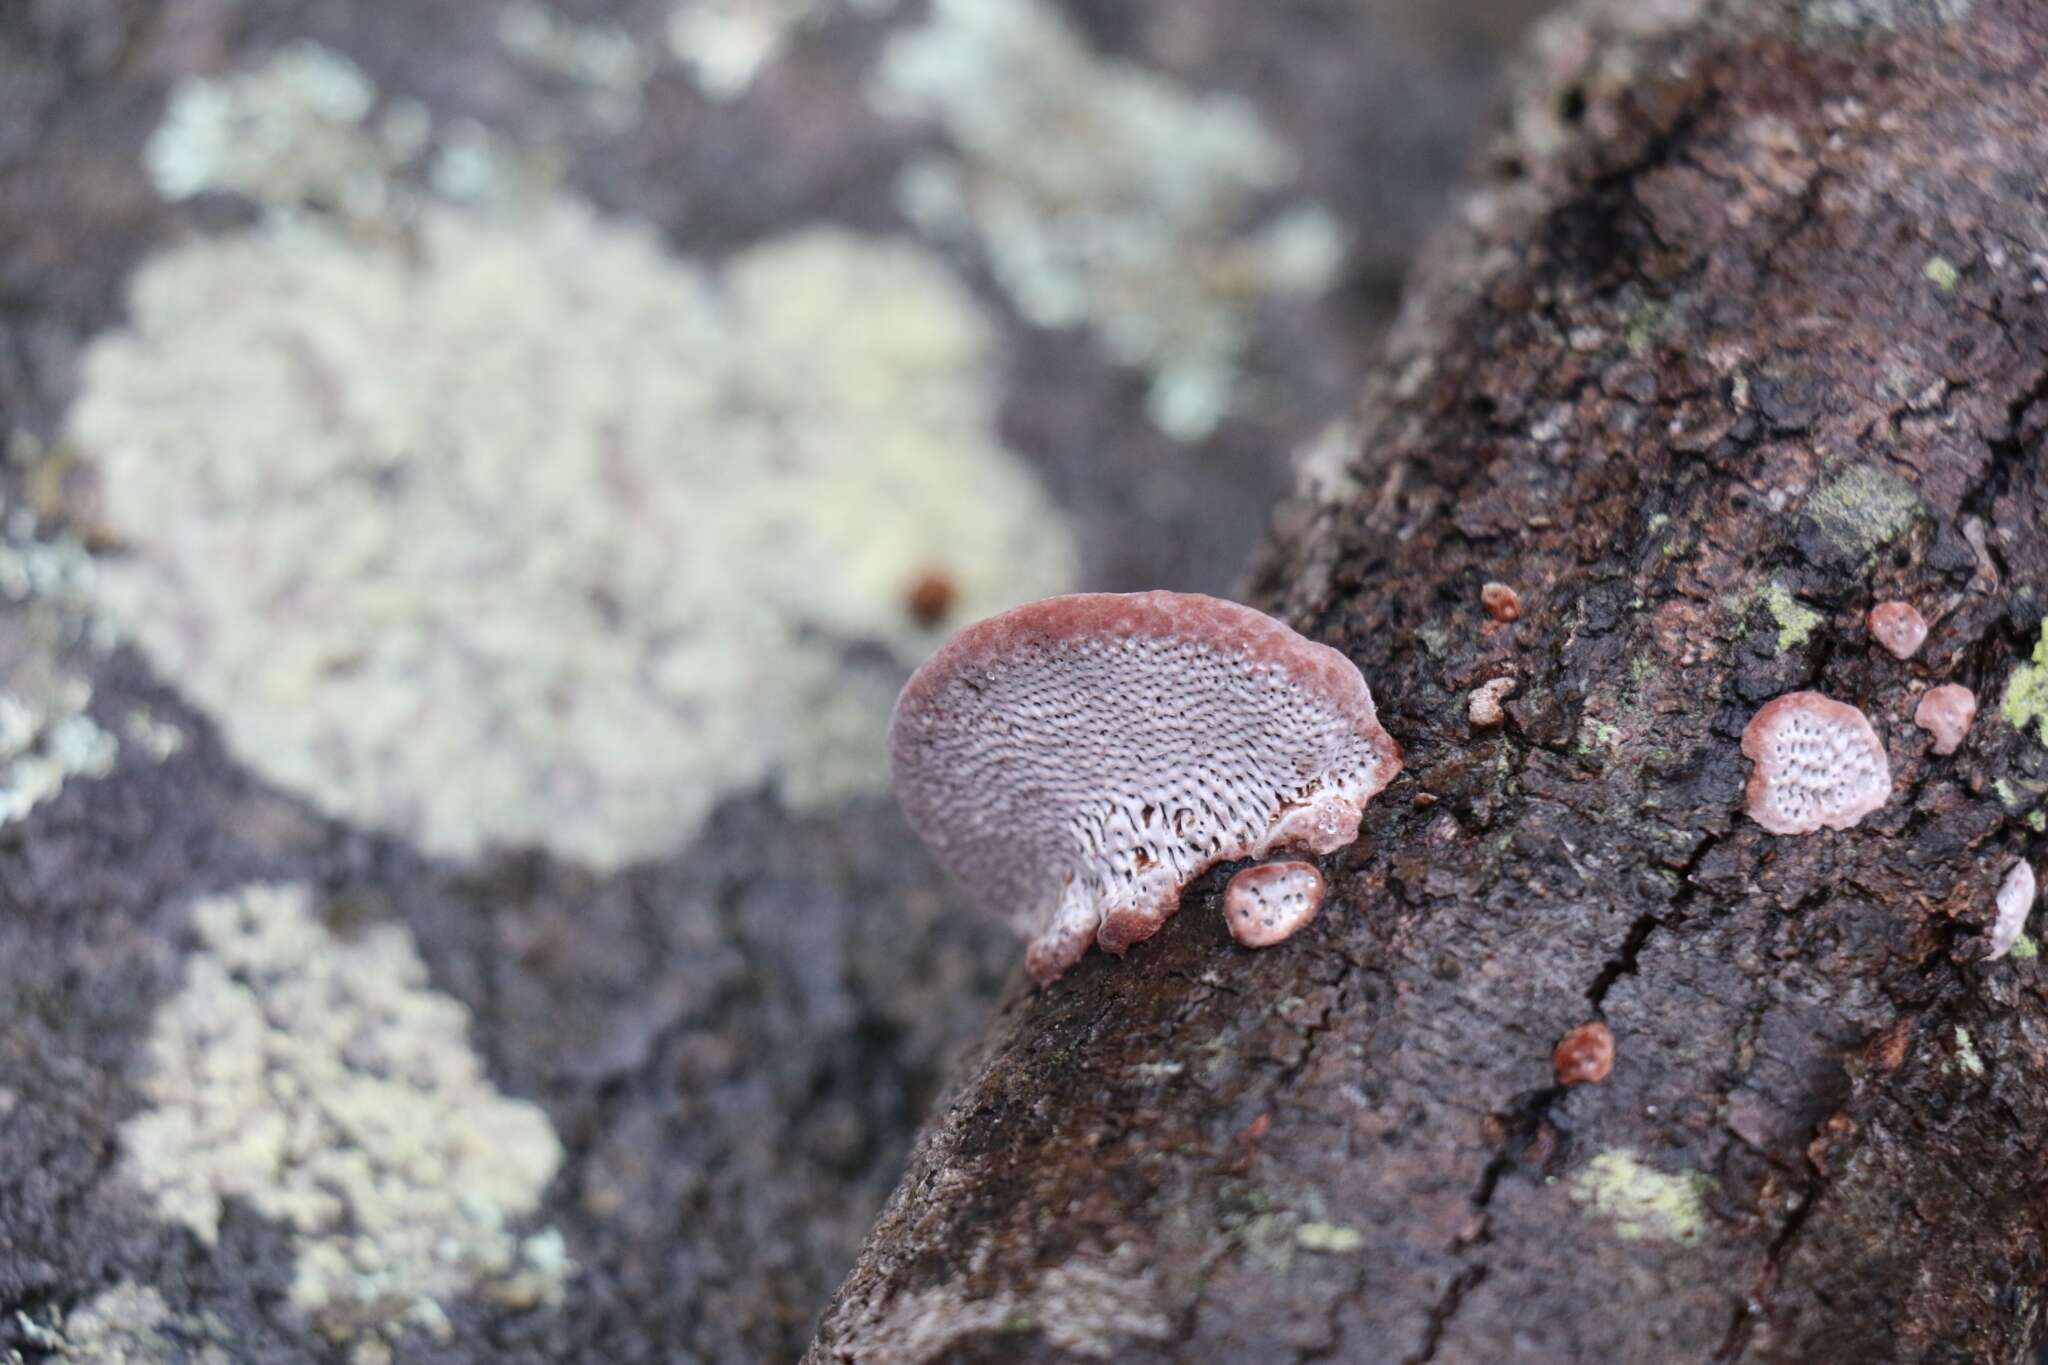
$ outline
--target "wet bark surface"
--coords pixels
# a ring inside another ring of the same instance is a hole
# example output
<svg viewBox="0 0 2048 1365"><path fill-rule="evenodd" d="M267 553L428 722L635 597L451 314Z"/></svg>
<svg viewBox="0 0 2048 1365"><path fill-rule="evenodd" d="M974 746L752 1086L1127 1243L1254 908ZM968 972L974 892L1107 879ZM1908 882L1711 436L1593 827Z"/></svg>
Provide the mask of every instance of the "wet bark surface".
<svg viewBox="0 0 2048 1365"><path fill-rule="evenodd" d="M794 1358L887 1192L949 1056L976 1031L1016 954L1000 927L965 914L882 795L824 816L792 817L769 792L732 797L691 845L614 874L515 849L461 866L335 818L250 776L203 713L132 650L88 651L10 587L0 610L0 684L54 662L92 683L92 712L108 730L141 711L185 734L184 747L159 763L133 752L0 828L0 1359L114 1358L73 1331L82 1310L116 1285L153 1290L166 1317L114 1323L143 1359L373 1360L385 1340L348 1322L315 1323L288 1302L296 1256L290 1228L230 1199L214 1245L161 1218L121 1176L122 1126L143 1110L151 1023L187 978L194 901L260 881L311 885L338 945L378 925L403 925L434 989L470 1011L469 1039L494 1087L542 1107L565 1149L562 1169L521 1229L559 1228L576 1268L560 1301L542 1305L481 1293L443 1296L447 1332L391 1329L401 1360L753 1360ZM131 272L169 244L247 227L259 207L228 193L167 204L139 173L143 147L176 81L232 73L288 45L313 40L361 67L385 97L420 100L441 126L471 118L514 144L550 141L565 157L565 187L607 213L651 225L673 249L708 257L816 223L907 236L890 187L920 137L873 114L861 85L887 32L920 19L920 6L879 17L826 5L743 101L710 102L668 65L646 84L644 117L624 131L581 123L564 81L506 58L494 6L24 0L0 6L0 430L58 444L88 339L122 323ZM1535 6L1445 5L1389 20L1326 7L1070 6L1100 52L1252 101L1302 150L1306 187L1335 206L1354 236L1351 271L1328 299L1263 317L1253 364L1285 397L1191 448L1168 441L1142 416L1142 382L1083 338L1026 325L972 258L955 262L1003 333L1003 431L1076 523L1088 586L1222 588L1288 477L1283 456L1347 390L1390 310L1391 280L1419 236L1489 96L1499 42ZM15 462L0 472L0 495L43 518L9 553L89 531L45 469ZM556 6L576 21L617 22L658 49L667 4Z"/></svg>
<svg viewBox="0 0 2048 1365"><path fill-rule="evenodd" d="M2039 861L2048 748L1999 704L2042 637L2048 528L2048 28L2038 7L2008 1L1922 13L1892 6L1585 8L1543 31L1497 157L1421 276L1361 406L1355 460L1320 505L1294 508L1257 572L1258 600L1359 662L1409 766L1367 813L1360 842L1326 862L1333 896L1309 930L1264 953L1232 945L1218 907L1227 868L1198 881L1163 932L1119 962L1096 954L1042 993L1018 985L935 1118L813 1348L812 1360L2017 1361L2039 1331L2048 1216L2036 1140L2048 1118L2048 997L2035 959L1984 960L1996 886L2018 857ZM1890 752L1893 798L1853 830L1774 838L1743 815L1742 728L1768 699L1808 687L1862 708ZM1958 754L1940 758L1910 717L1923 689L1950 680L1975 689L1983 711ZM1553 1045L1593 1019L1612 1030L1616 1060L1603 1084L1557 1085ZM1882 599L1916 603L1934 629L1910 662L1875 647L1862 617ZM1500 729L1468 723L1473 688L1512 676ZM1519 589L1522 618L1494 623L1478 600L1488 579Z"/></svg>

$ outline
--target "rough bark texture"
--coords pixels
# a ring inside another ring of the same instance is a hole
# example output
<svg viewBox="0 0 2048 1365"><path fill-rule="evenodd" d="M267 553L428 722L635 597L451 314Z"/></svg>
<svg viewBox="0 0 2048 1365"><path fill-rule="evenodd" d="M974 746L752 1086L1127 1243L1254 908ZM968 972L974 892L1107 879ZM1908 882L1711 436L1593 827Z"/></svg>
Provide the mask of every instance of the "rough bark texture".
<svg viewBox="0 0 2048 1365"><path fill-rule="evenodd" d="M947 150L941 130L880 115L865 93L882 48L929 17L925 4L580 0L550 5L232 0L0 0L0 438L15 455L0 466L0 693L51 670L90 685L89 716L123 746L113 764L0 821L0 1360L197 1360L747 1361L794 1358L892 1184L947 1057L976 1029L1016 953L1006 934L942 884L879 789L823 814L795 816L768 789L732 793L697 835L620 870L526 848L463 860L428 855L405 831L367 830L253 774L205 707L130 647L87 648L92 602L51 603L27 567L74 562L91 530L90 453L64 443L88 345L127 324L135 270L183 245L236 241L271 217L376 246L330 199L216 190L171 203L144 176L145 145L183 82L236 79L307 42L357 68L386 107L416 101L439 140L480 127L558 193L701 264L821 227L907 248L963 281L991 326L1003 441L1028 464L1073 532L1076 587L1222 589L1289 476L1284 459L1344 397L1391 308L1392 286L1491 95L1499 44L1536 6L1531 0L1382 7L1174 0L1036 6L1077 32L1084 87L1113 61L1187 95L1244 98L1300 161L1286 194L1327 203L1352 240L1346 270L1326 294L1254 303L1245 365L1263 396L1205 440L1176 442L1146 419L1143 376L1111 360L1094 332L1027 323L971 244L930 242L904 220L894 187L912 156ZM310 1316L288 1296L304 1239L245 1199L229 1198L211 1244L162 1214L124 1175L124 1126L152 1108L150 1034L192 976L194 904L260 881L313 887L332 953L394 928L418 948L425 995L467 1010L462 1047L495 1092L538 1105L562 1145L561 1169L513 1234L555 1229L572 1268L549 1297L487 1288L438 1295L439 1325L397 1293ZM687 9L790 18L787 44L741 97L711 99L669 51L668 24ZM512 50L507 19L538 13L630 45L642 67L629 117L590 113L622 91ZM850 679L885 670L881 706L905 672L858 639L838 641ZM381 188L431 201L431 148ZM184 740L154 758L121 727L140 716ZM189 415L231 444L241 412ZM327 319L279 316L279 337Z"/></svg>
<svg viewBox="0 0 2048 1365"><path fill-rule="evenodd" d="M1409 768L1367 813L1362 840L1327 863L1333 899L1309 931L1265 953L1231 945L1217 909L1226 869L1199 882L1163 932L1119 963L1097 954L1042 994L1017 986L937 1116L813 1347L812 1360L2017 1361L2040 1327L2048 1222L2037 1138L2048 1123L2048 996L2036 961L1983 962L1997 883L2015 857L2042 855L2043 736L1998 703L2038 642L2048 586L2048 77L2048 18L2024 0L1974 4L1584 7L1543 29L1505 144L1416 287L1361 409L1357 460L1321 506L1295 509L1257 573L1258 599L1361 663ZM1742 816L1741 729L1767 699L1808 686L1862 707L1890 749L1895 796L1855 830L1773 838ZM1961 753L1938 759L1910 720L1917 693L1942 680L1974 687L1985 707ZM1552 1046L1592 1018L1612 1029L1616 1062L1604 1084L1554 1085ZM1861 618L1881 598L1915 602L1934 624L1925 649L1904 664L1868 641ZM1469 690L1502 674L1518 680L1501 730L1468 727ZM1521 620L1489 622L1478 592L1492 578L1520 589Z"/></svg>

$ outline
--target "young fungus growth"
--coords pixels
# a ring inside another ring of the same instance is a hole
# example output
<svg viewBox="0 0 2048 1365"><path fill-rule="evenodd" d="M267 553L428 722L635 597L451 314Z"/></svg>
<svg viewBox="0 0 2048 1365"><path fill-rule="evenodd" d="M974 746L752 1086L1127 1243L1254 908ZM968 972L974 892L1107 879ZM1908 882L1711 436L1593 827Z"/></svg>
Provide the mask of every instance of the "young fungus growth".
<svg viewBox="0 0 2048 1365"><path fill-rule="evenodd" d="M1867 627L1873 639L1895 657L1903 661L1914 657L1928 635L1928 626L1920 612L1908 603L1887 600L1873 607L1867 618Z"/></svg>
<svg viewBox="0 0 2048 1365"><path fill-rule="evenodd" d="M1969 689L1955 684L1944 684L1929 689L1921 698L1914 713L1915 724L1933 736L1932 753L1945 756L1955 753L1969 732L1977 711L1976 695Z"/></svg>
<svg viewBox="0 0 2048 1365"><path fill-rule="evenodd" d="M1774 834L1806 834L1822 828L1848 829L1888 801L1892 787L1887 756L1878 737L1860 710L1808 690L1782 696L1762 707L1743 732L1742 753L1756 764L1746 790L1746 809L1751 818Z"/></svg>
<svg viewBox="0 0 2048 1365"><path fill-rule="evenodd" d="M1224 904L1225 920L1234 939L1247 947L1267 947L1284 941L1315 918L1326 892L1324 877L1313 864L1296 859L1250 866L1234 874L1226 889Z"/></svg>
<svg viewBox="0 0 2048 1365"><path fill-rule="evenodd" d="M1400 749L1379 724L1366 682L1348 659L1252 609L1205 596L1149 592L1125 595L1085 594L1040 601L979 623L957 634L911 678L898 702L890 736L897 790L906 813L941 863L1029 943L1028 964L1041 983L1055 979L1094 943L1118 955L1159 929L1192 878L1215 863L1288 848L1324 854L1355 839L1363 806L1401 770Z"/></svg>

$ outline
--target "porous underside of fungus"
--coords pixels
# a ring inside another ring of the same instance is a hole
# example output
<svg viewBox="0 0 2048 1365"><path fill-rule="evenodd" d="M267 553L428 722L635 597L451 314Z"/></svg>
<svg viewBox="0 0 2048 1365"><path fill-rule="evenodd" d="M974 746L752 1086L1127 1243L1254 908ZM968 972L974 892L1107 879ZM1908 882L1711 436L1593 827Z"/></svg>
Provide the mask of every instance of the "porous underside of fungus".
<svg viewBox="0 0 2048 1365"><path fill-rule="evenodd" d="M1401 770L1400 749L1380 725L1365 681L1348 658L1247 607L1199 595L1149 592L1055 597L985 620L958 633L915 673L898 700L890 735L896 787L907 816L944 866L1029 942L1028 965L1042 983L1056 978L1095 942L1118 955L1155 932L1176 909L1186 884L1211 865L1286 848L1324 854L1355 839L1363 806Z"/></svg>
<svg viewBox="0 0 2048 1365"><path fill-rule="evenodd" d="M1975 694L1968 688L1955 684L1944 684L1930 689L1923 695L1914 712L1915 725L1933 735L1932 751L1938 755L1951 755L1960 747L1973 723L1977 708Z"/></svg>
<svg viewBox="0 0 2048 1365"><path fill-rule="evenodd" d="M1805 834L1822 828L1847 829L1884 804L1892 792L1888 760L1878 737L1861 710L1811 691L1788 694L1765 705L1745 728L1741 751L1756 764L1746 790L1746 809L1751 818L1774 834Z"/></svg>
<svg viewBox="0 0 2048 1365"><path fill-rule="evenodd" d="M2023 861L2014 865L2007 874L1996 896L1996 915L1990 937L1990 961L2002 958L2014 947L2023 931L2038 894L2037 881L2031 865Z"/></svg>
<svg viewBox="0 0 2048 1365"><path fill-rule="evenodd" d="M1920 612L1908 603L1887 600L1875 606L1867 616L1867 626L1873 638L1898 659L1905 660L1916 654L1927 637L1929 627Z"/></svg>
<svg viewBox="0 0 2048 1365"><path fill-rule="evenodd" d="M1224 901L1225 921L1232 935L1241 944L1253 948L1273 946L1287 939L1313 920L1325 896L1325 880L1314 864L1297 859L1249 866L1234 874L1226 889Z"/></svg>

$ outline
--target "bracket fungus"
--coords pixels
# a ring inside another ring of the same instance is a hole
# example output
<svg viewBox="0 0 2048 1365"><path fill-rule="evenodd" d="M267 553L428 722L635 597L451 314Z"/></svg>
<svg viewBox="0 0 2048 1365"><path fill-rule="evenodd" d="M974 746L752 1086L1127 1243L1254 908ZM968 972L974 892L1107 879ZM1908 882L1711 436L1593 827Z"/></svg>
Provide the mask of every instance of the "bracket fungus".
<svg viewBox="0 0 2048 1365"><path fill-rule="evenodd" d="M1616 1049L1612 1033L1605 1023L1595 1020L1576 1026L1557 1043L1552 1056L1554 1076L1558 1085L1566 1087L1604 1081L1612 1071Z"/></svg>
<svg viewBox="0 0 2048 1365"><path fill-rule="evenodd" d="M1224 900L1225 921L1235 941L1252 948L1272 946L1285 940L1313 920L1324 898L1327 884L1315 865L1296 859L1248 866L1235 874L1227 885Z"/></svg>
<svg viewBox="0 0 2048 1365"><path fill-rule="evenodd" d="M1990 951L1987 960L1998 960L2007 955L2018 941L2037 898L2038 888L2035 874L2029 863L2022 861L2015 864L2006 875L1996 896L1996 915L1990 936Z"/></svg>
<svg viewBox="0 0 2048 1365"><path fill-rule="evenodd" d="M1975 694L1968 688L1955 684L1944 684L1929 689L1921 698L1914 713L1915 725L1933 735L1932 752L1938 755L1951 755L1957 751L1972 726L1977 709Z"/></svg>
<svg viewBox="0 0 2048 1365"><path fill-rule="evenodd" d="M1743 732L1742 753L1756 764L1746 790L1746 809L1751 818L1773 834L1806 834L1822 828L1848 829L1885 804L1891 793L1890 769L1883 745L1862 711L1816 692L1802 691L1779 697L1760 709Z"/></svg>
<svg viewBox="0 0 2048 1365"><path fill-rule="evenodd" d="M1895 657L1903 661L1914 657L1928 636L1928 626L1920 612L1908 603L1886 600L1874 606L1867 616L1866 625L1871 637Z"/></svg>
<svg viewBox="0 0 2048 1365"><path fill-rule="evenodd" d="M1352 661L1250 608L1201 595L1146 592L1056 597L1014 609L959 631L910 678L897 702L890 739L896 790L907 816L942 865L1028 942L1027 964L1041 984L1057 978L1094 943L1117 955L1159 930L1191 880L1216 863L1287 849L1323 854L1355 840L1363 807L1401 770L1400 748L1379 724L1370 691Z"/></svg>
<svg viewBox="0 0 2048 1365"><path fill-rule="evenodd" d="M1483 585L1480 596L1483 607L1494 620L1505 623L1518 620L1522 614L1522 604L1518 593L1510 585L1496 581L1489 581Z"/></svg>

